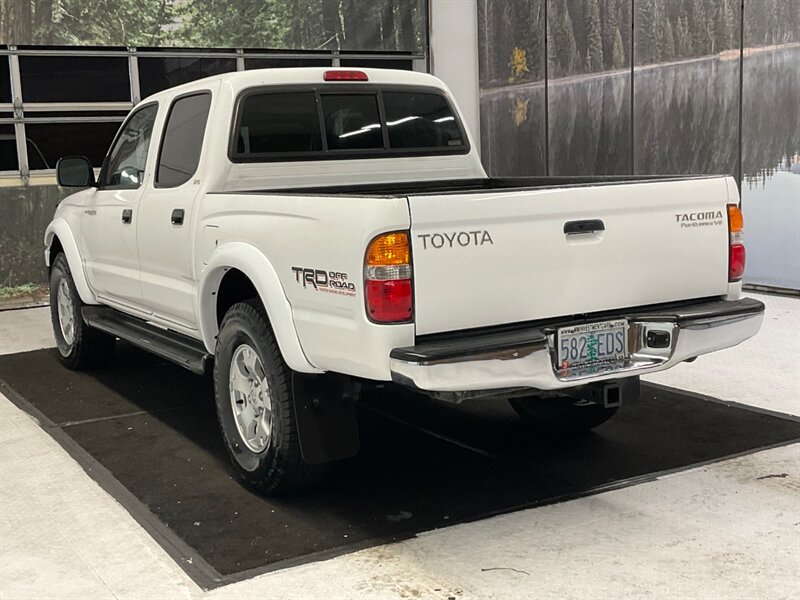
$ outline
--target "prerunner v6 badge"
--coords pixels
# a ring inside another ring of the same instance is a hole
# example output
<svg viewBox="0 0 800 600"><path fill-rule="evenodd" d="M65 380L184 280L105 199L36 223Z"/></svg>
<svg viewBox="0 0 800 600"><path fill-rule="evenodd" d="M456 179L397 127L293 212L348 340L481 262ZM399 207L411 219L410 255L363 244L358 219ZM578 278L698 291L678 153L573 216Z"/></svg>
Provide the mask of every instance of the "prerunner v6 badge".
<svg viewBox="0 0 800 600"><path fill-rule="evenodd" d="M304 288L312 288L318 291L328 292L341 295L354 296L357 292L354 284L348 280L348 274L334 271L328 271L316 269L297 267L291 267L294 273L298 284L302 284Z"/></svg>

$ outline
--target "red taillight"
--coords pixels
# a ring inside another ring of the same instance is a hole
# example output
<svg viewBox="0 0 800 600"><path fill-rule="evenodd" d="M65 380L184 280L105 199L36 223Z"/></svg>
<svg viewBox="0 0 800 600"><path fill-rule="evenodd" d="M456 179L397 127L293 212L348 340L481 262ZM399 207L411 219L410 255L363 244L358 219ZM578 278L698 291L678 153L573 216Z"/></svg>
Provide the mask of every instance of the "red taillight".
<svg viewBox="0 0 800 600"><path fill-rule="evenodd" d="M744 226L742 213L738 205L732 204L727 207L728 214L729 236L729 282L735 282L741 280L745 271L746 257L746 253L744 243L743 230Z"/></svg>
<svg viewBox="0 0 800 600"><path fill-rule="evenodd" d="M733 244L730 246L729 263L729 281L733 282L741 280L745 271L746 255L745 245L741 244Z"/></svg>
<svg viewBox="0 0 800 600"><path fill-rule="evenodd" d="M370 320L377 323L400 323L412 321L413 315L413 295L412 272L409 239L408 232L391 232L377 237L371 242L367 250L365 260L365 293L367 314Z"/></svg>
<svg viewBox="0 0 800 600"><path fill-rule="evenodd" d="M324 74L324 81L368 81L368 77L366 73L362 71L337 70L333 71L326 71Z"/></svg>
<svg viewBox="0 0 800 600"><path fill-rule="evenodd" d="M382 323L392 323L408 321L412 315L412 287L410 278L403 280L388 280L384 281L366 280L367 311L371 320Z"/></svg>

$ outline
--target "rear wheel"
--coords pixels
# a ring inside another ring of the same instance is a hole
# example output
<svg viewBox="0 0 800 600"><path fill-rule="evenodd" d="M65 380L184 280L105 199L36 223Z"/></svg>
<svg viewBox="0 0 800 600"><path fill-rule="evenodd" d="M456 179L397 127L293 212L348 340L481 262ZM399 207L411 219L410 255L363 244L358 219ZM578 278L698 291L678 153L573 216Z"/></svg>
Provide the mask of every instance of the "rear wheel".
<svg viewBox="0 0 800 600"><path fill-rule="evenodd" d="M510 399L510 404L525 423L540 434L545 436L564 435L577 435L588 431L604 423L613 417L617 413L618 407L606 407L602 404L588 399L564 396L552 398L529 397Z"/></svg>
<svg viewBox="0 0 800 600"><path fill-rule="evenodd" d="M214 370L214 379L217 414L224 440L234 468L243 482L265 494L277 494L286 493L310 486L324 474L324 467L310 465L304 461L301 452L293 401L291 371L283 359L261 304L255 299L233 305L223 318L217 342Z"/></svg>
<svg viewBox="0 0 800 600"><path fill-rule="evenodd" d="M56 344L62 364L70 369L79 370L107 364L113 356L115 338L92 328L83 321L81 310L84 305L77 292L65 255L60 252L53 261L50 276L50 302L51 318Z"/></svg>

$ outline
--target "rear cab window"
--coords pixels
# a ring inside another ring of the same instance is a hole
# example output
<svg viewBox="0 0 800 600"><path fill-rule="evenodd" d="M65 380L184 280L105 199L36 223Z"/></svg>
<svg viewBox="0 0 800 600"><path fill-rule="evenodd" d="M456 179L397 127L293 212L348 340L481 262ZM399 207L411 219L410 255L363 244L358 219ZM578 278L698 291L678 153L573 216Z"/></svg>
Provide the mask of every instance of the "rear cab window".
<svg viewBox="0 0 800 600"><path fill-rule="evenodd" d="M436 88L362 86L346 84L338 84L328 87L306 86L293 90L261 88L244 91L238 100L229 153L232 162L265 162L291 160L335 159L448 154L467 154L470 148L464 129L446 96Z"/></svg>

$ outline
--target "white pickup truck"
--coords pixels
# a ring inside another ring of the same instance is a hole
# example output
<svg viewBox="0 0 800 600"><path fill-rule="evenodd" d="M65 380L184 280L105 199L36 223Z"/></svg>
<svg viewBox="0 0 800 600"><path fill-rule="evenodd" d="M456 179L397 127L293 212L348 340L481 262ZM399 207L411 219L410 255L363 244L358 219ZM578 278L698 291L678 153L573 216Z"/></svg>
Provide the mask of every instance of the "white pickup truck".
<svg viewBox="0 0 800 600"><path fill-rule="evenodd" d="M623 399L637 401L639 377L741 342L759 331L764 304L740 297L745 257L737 187L731 177L612 177L500 179L487 177L455 101L442 82L427 74L375 69L354 70L311 68L249 71L208 78L158 93L137 105L120 128L97 178L85 157L62 158L56 169L60 185L86 188L62 200L45 235L54 334L63 365L78 370L108 360L118 337L202 375L213 364L218 420L234 466L243 481L265 493L287 492L314 482L327 462L353 455L359 446L354 402L363 388L389 382L450 402L509 400L525 422L548 431L573 432L592 428L612 416Z"/></svg>

